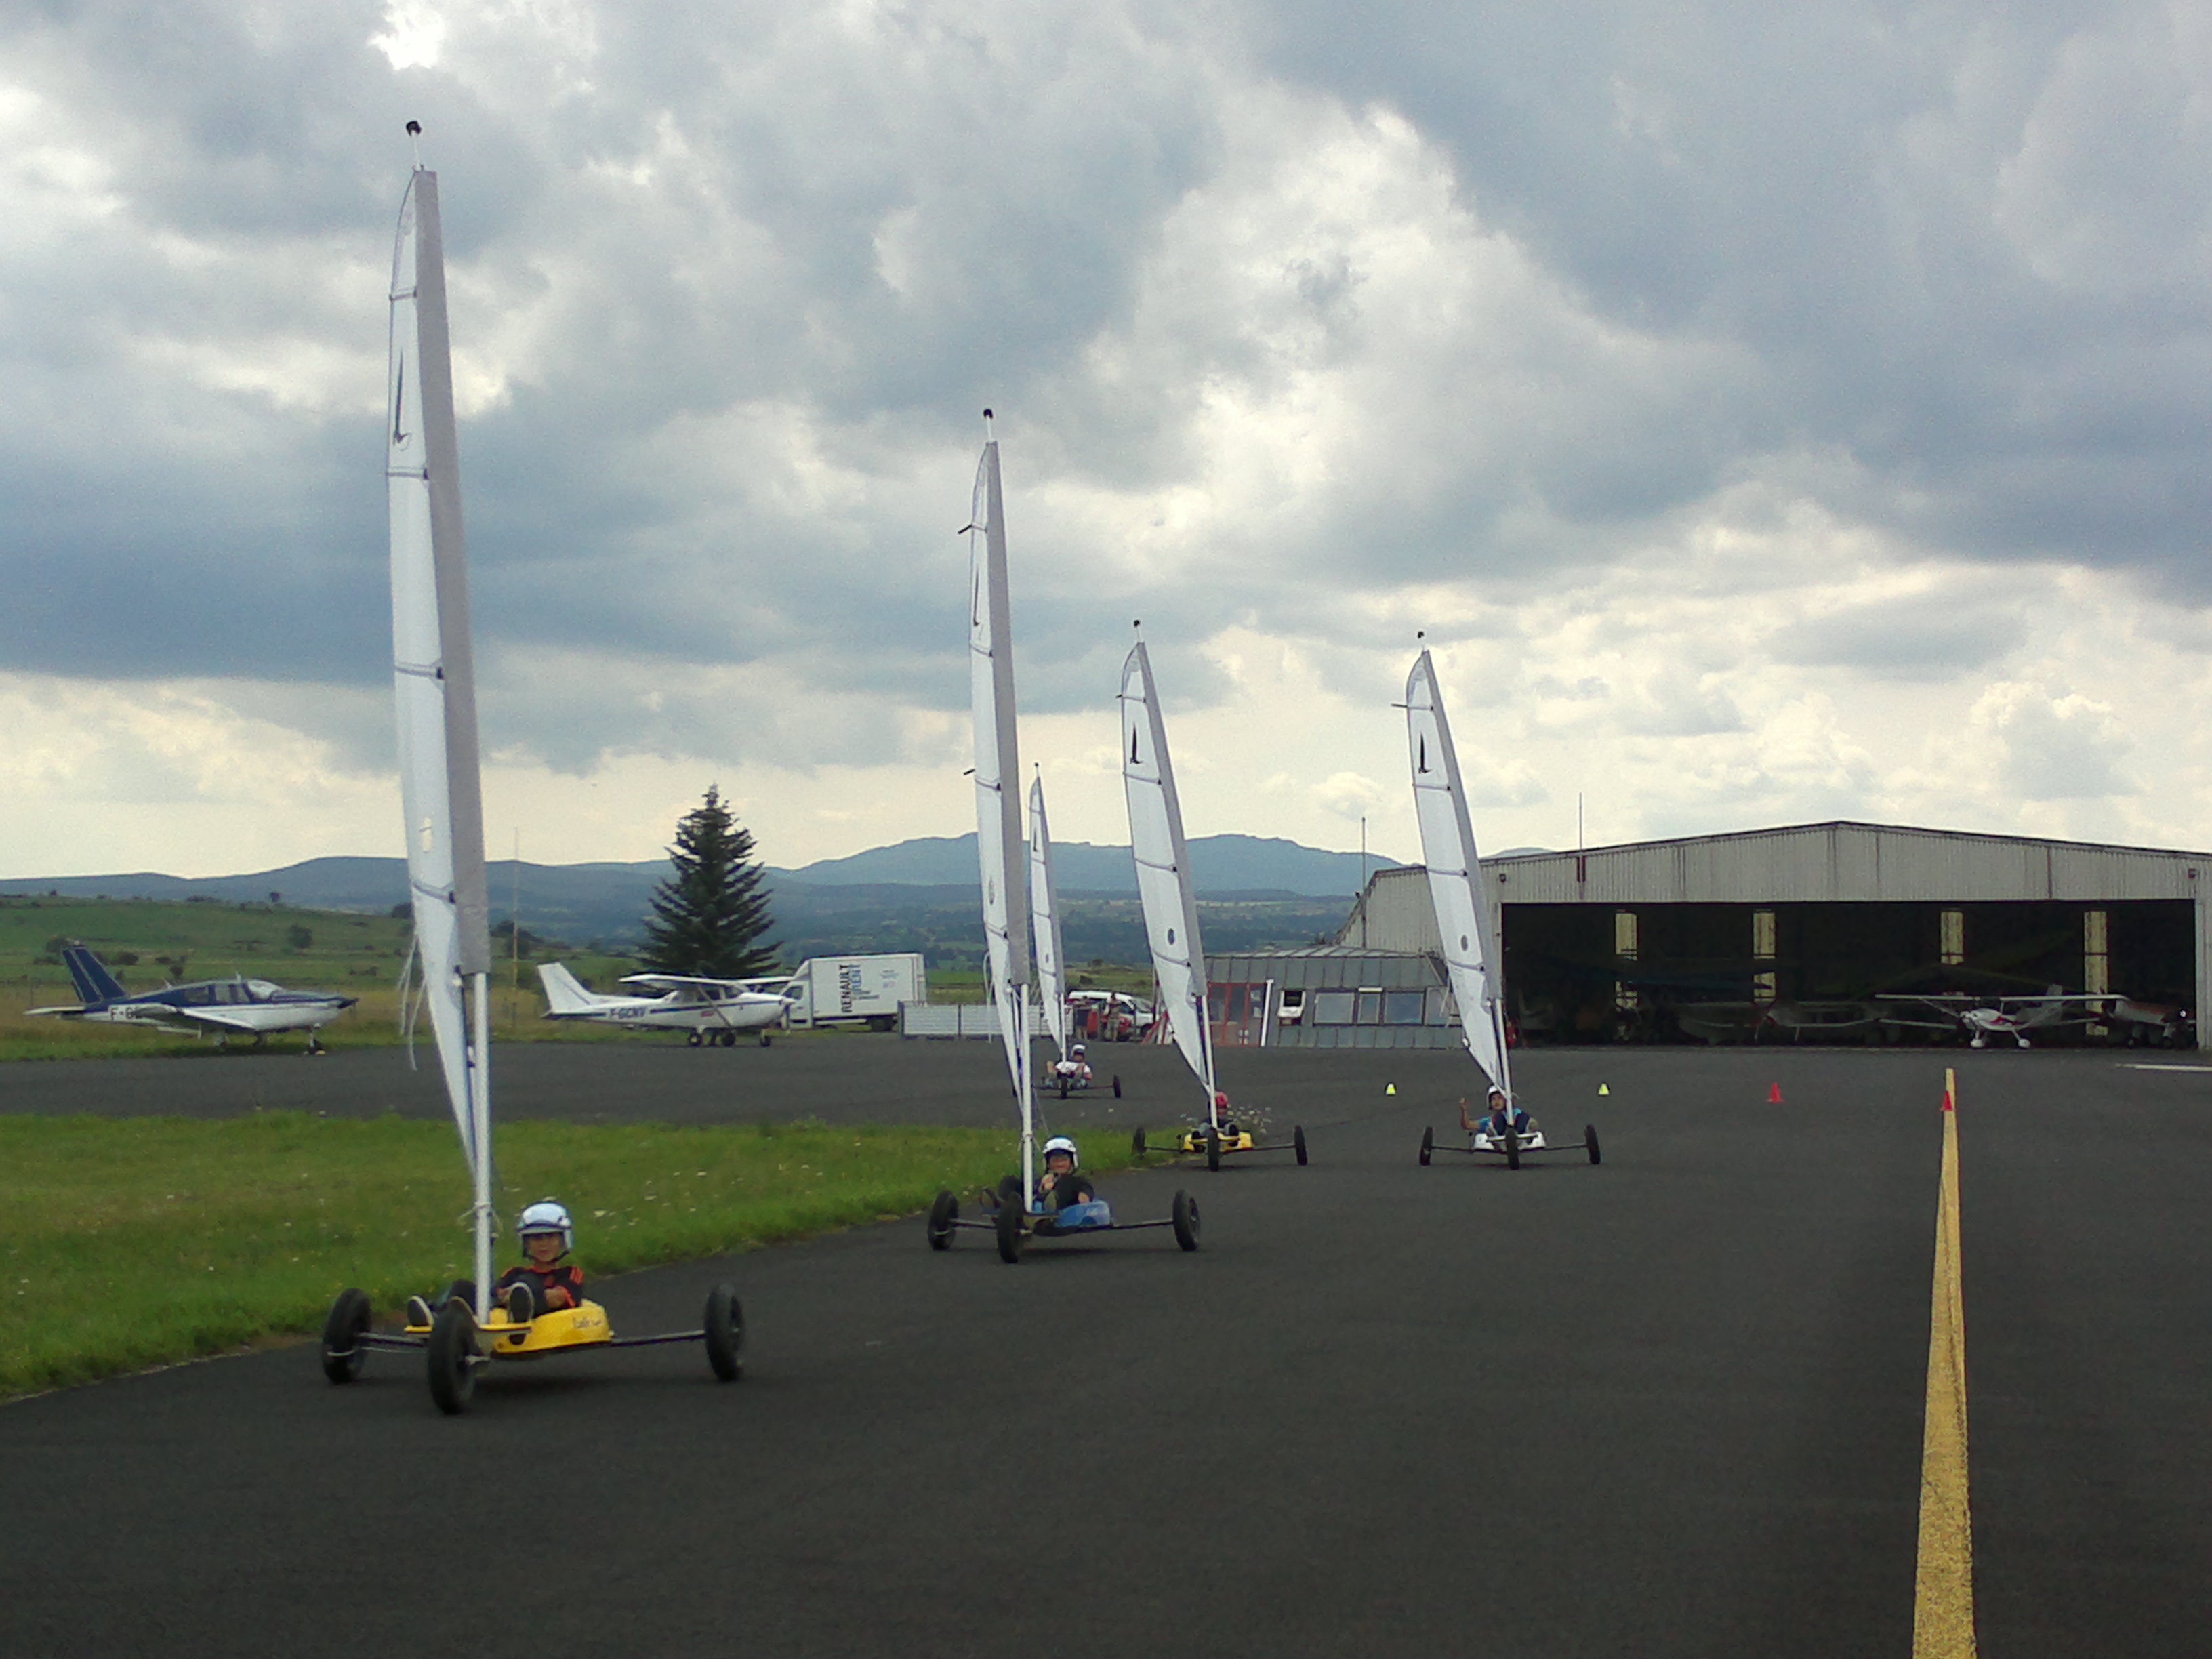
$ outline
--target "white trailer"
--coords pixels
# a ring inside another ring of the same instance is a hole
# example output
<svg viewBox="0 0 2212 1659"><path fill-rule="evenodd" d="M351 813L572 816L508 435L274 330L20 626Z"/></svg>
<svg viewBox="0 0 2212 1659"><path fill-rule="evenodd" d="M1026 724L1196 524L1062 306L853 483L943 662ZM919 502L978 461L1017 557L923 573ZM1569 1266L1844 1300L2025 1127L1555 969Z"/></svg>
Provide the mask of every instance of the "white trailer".
<svg viewBox="0 0 2212 1659"><path fill-rule="evenodd" d="M795 970L791 982L789 1025L797 1028L862 1023L872 1030L890 1031L897 1027L902 1005L928 1001L924 958L917 952L866 956L808 958Z"/></svg>

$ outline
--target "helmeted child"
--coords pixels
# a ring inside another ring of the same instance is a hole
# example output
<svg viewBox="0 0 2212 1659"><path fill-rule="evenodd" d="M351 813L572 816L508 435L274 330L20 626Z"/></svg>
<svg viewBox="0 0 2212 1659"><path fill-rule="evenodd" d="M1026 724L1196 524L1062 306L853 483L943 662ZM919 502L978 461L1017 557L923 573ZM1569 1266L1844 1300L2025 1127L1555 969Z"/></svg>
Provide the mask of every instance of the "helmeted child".
<svg viewBox="0 0 2212 1659"><path fill-rule="evenodd" d="M1480 1133L1496 1140L1503 1138L1510 1127L1517 1138L1525 1139L1534 1127L1533 1120L1525 1109L1510 1104L1503 1090L1493 1085L1487 1095L1488 1113L1479 1118L1470 1118L1468 1102L1463 1096L1460 1101L1462 1127L1472 1133Z"/></svg>
<svg viewBox="0 0 2212 1659"><path fill-rule="evenodd" d="M579 1306L583 1299L583 1273L577 1265L561 1261L574 1248L574 1225L569 1213L560 1202L549 1197L526 1206L518 1220L517 1233L526 1260L504 1272L494 1287L492 1304L506 1307L510 1323L524 1323L548 1311ZM433 1304L418 1297L409 1299L408 1316L410 1327L431 1324L434 1308L456 1298L473 1307L476 1288L471 1280L456 1280Z"/></svg>
<svg viewBox="0 0 2212 1659"><path fill-rule="evenodd" d="M1037 1180L1036 1201L1050 1211L1057 1212L1074 1204L1088 1201L1095 1196L1090 1178L1078 1172L1079 1154L1076 1144L1069 1136L1055 1136L1047 1141L1042 1151L1046 1170Z"/></svg>
<svg viewBox="0 0 2212 1659"><path fill-rule="evenodd" d="M568 1211L556 1200L548 1197L524 1208L516 1231L527 1260L505 1272L495 1285L495 1300L504 1300L511 1320L518 1322L545 1312L579 1305L583 1298L583 1273L577 1265L562 1261L574 1248L574 1227Z"/></svg>

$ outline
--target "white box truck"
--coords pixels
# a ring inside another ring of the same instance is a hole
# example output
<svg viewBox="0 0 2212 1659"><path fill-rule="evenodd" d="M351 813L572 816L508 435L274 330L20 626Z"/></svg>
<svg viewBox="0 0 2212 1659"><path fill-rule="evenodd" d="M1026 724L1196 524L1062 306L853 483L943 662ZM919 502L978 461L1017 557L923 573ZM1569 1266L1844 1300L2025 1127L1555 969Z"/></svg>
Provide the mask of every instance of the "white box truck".
<svg viewBox="0 0 2212 1659"><path fill-rule="evenodd" d="M789 1025L799 1028L855 1024L884 1032L897 1028L901 1004L927 1002L926 972L921 954L899 954L808 958L793 973Z"/></svg>

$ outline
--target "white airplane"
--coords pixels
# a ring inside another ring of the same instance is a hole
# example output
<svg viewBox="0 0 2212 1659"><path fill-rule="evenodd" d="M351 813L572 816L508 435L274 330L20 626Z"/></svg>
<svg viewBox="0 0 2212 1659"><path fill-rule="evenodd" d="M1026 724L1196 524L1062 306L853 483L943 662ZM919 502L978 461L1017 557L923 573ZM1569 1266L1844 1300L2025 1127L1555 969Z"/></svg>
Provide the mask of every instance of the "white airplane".
<svg viewBox="0 0 2212 1659"><path fill-rule="evenodd" d="M214 1035L220 1047L232 1036L252 1036L258 1046L270 1033L304 1030L310 1054L322 1053L315 1031L356 1002L355 997L336 993L289 990L265 980L239 978L174 985L135 995L128 994L95 953L81 945L70 945L62 954L81 999L80 1006L33 1008L27 1013L108 1023L144 1024L178 1034Z"/></svg>
<svg viewBox="0 0 2212 1659"><path fill-rule="evenodd" d="M791 975L746 980L729 980L649 973L626 975L622 982L655 988L661 995L612 995L590 992L561 963L549 963L538 968L550 1005L544 1018L597 1021L633 1030L683 1030L690 1046L734 1046L740 1032L756 1032L760 1047L770 1046L772 1028L782 1024L793 997Z"/></svg>
<svg viewBox="0 0 2212 1659"><path fill-rule="evenodd" d="M2123 999L2109 995L2069 994L2054 982L2043 994L1983 995L1964 993L1912 994L1887 994L1878 1000L1914 1002L1954 1019L1971 1034L1970 1048L1985 1048L1992 1036L2010 1036L2021 1049L2032 1048L2029 1032L2085 1023L2105 1017L2108 1008Z"/></svg>

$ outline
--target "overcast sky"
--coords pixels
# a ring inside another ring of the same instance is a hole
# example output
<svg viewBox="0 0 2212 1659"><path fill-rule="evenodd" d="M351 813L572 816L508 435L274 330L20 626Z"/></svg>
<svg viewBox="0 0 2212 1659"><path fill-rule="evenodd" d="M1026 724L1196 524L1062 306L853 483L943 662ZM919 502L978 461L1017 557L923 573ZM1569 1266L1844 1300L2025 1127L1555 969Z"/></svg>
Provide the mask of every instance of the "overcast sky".
<svg viewBox="0 0 2212 1659"><path fill-rule="evenodd" d="M1486 847L1573 845L1580 794L1590 842L1840 817L2199 848L2211 845L2212 10L2200 4L1559 3L1541 6L1255 0L919 3L526 0L19 0L0 15L1 878L139 869L222 874L325 854L397 854L382 426L390 246L417 118L445 209L493 851L546 861L657 857L678 815L718 781L776 865L969 829L963 539L985 404L1000 412L1025 763L1041 764L1060 839L1125 842L1112 697L1136 617L1162 680L1189 831L1267 834L1418 858L1398 713L1417 629L1434 647Z"/></svg>

